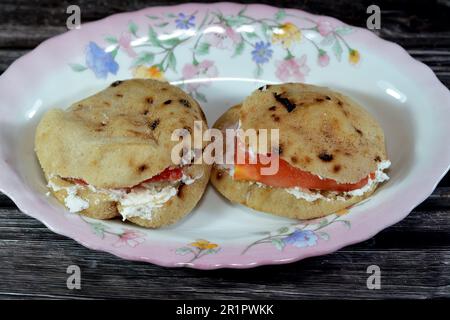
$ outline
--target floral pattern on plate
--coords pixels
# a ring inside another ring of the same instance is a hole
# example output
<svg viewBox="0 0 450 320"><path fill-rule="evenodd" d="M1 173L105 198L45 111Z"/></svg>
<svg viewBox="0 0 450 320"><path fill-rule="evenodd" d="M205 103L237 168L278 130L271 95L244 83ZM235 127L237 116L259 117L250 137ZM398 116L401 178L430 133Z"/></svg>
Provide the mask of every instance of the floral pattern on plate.
<svg viewBox="0 0 450 320"><path fill-rule="evenodd" d="M334 24L324 19L313 20L304 16L290 14L283 10L278 10L272 17L254 18L245 7L234 15L229 15L218 9L207 11L203 16L197 12L181 12L177 14L169 13L159 16L147 15L148 24L140 26L131 20L128 25L128 29L120 35L111 35L104 38L107 49L91 41L86 48L84 64L73 63L69 66L76 72L91 70L97 78L106 79L109 74L116 75L119 66L115 59L118 53L125 54L130 60L129 68L133 77L144 78L165 79L166 74L171 73L169 78L185 80L184 89L199 101L206 102L208 97L201 91L209 85L208 81L196 82L188 81L200 78L215 78L221 73L218 64L213 57L213 50L228 51L231 59L247 54L249 61L254 64L254 77L259 78L263 75L266 64L275 65L275 76L282 82L292 81L303 82L312 70L308 65L315 62L321 67L327 67L330 63L330 51L338 62L342 61L342 56L346 54L351 65L359 64L361 57L359 51L351 46L345 38L346 35L353 32L352 28L342 24ZM188 46L188 51L192 52L191 62L178 66L176 50L182 46ZM316 49L316 57L309 57L296 47L308 44ZM283 59L276 59L273 52L277 47L285 51Z"/></svg>

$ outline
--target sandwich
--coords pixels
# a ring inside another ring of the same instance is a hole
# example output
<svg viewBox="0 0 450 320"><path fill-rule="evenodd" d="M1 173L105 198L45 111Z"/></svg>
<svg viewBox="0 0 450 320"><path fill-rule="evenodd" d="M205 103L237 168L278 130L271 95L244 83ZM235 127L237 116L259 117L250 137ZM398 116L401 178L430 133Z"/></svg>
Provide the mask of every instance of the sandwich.
<svg viewBox="0 0 450 320"><path fill-rule="evenodd" d="M186 157L173 161L172 149L178 142L170 138L175 130L183 129L187 132L192 132L196 123L200 123L203 131L207 128L206 118L198 102L178 88L167 83L154 80L134 79L114 82L107 88L70 106L67 110L55 109L49 110L43 117L36 130L35 141L35 151L51 193L71 212L76 212L86 216L98 219L110 219L118 217L144 227L155 228L174 223L189 213L195 206L204 192L209 180L210 166L206 164L196 164L192 161L185 161Z"/></svg>
<svg viewBox="0 0 450 320"><path fill-rule="evenodd" d="M226 146L225 153L241 151L245 153L244 161L238 162L236 157L232 157L232 163L214 163L211 175L211 182L218 192L231 201L261 211L291 218L302 219L311 219L328 215L353 205L369 197L381 183L389 179L385 171L391 164L387 157L383 130L374 118L362 107L347 96L324 87L295 83L287 83L278 85L266 85L255 91L240 104L229 109L217 121L213 127L225 131L231 128L237 128L243 130L253 129L257 131L278 129L278 140L275 148L266 145L266 154L258 153L258 147L247 141L239 141L232 147ZM270 174L262 174L262 168L268 167L267 160L268 155L272 161L278 161L277 170ZM249 161L248 155L252 155L253 161Z"/></svg>

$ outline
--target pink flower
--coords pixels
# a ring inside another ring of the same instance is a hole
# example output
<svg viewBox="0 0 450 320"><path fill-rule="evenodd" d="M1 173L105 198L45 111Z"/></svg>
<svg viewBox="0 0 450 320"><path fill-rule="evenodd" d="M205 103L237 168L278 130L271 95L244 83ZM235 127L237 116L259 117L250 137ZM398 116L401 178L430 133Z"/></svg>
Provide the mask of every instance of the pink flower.
<svg viewBox="0 0 450 320"><path fill-rule="evenodd" d="M303 82L305 78L305 76L309 73L310 69L306 64L306 59L307 59L306 55L302 55L299 60L294 57L280 61L275 62L277 68L275 74L281 81L286 82L291 79L296 81Z"/></svg>
<svg viewBox="0 0 450 320"><path fill-rule="evenodd" d="M127 245L131 247L135 247L145 241L144 234L141 233L137 231L129 229L124 229L124 231L122 234L118 234L119 239L118 240L114 245L114 246L119 247L125 245Z"/></svg>
<svg viewBox="0 0 450 320"><path fill-rule="evenodd" d="M319 33L323 36L326 36L334 30L334 27L331 22L328 21L323 19L319 19L317 22L317 29Z"/></svg>
<svg viewBox="0 0 450 320"><path fill-rule="evenodd" d="M329 63L330 59L328 55L325 51L321 50L319 51L318 60L318 64L322 67L326 67Z"/></svg>
<svg viewBox="0 0 450 320"><path fill-rule="evenodd" d="M233 49L237 43L242 41L241 35L232 28L224 25L219 24L217 25L210 26L210 32L206 33L204 38L206 42L210 44L210 46L215 47L221 49Z"/></svg>
<svg viewBox="0 0 450 320"><path fill-rule="evenodd" d="M187 64L183 67L182 71L183 79L187 80L204 79L208 79L217 77L218 71L213 61L209 60L204 60L197 64ZM201 86L207 86L211 83L207 82L196 82L192 83L187 83L187 90L190 92L195 91Z"/></svg>
<svg viewBox="0 0 450 320"><path fill-rule="evenodd" d="M122 34L118 41L119 46L123 49L130 58L133 58L137 56L136 52L134 50L131 45L131 35L128 33L124 34Z"/></svg>

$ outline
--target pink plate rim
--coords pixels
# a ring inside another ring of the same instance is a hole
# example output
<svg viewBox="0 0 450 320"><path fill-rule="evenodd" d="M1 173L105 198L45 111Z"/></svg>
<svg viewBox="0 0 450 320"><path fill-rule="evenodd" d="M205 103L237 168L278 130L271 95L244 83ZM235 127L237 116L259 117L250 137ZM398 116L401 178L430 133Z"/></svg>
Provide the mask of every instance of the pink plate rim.
<svg viewBox="0 0 450 320"><path fill-rule="evenodd" d="M384 203L377 207L377 211L390 211L396 214L373 215L368 217L363 226L359 226L347 233L346 237L337 241L330 241L326 244L314 250L297 251L295 255L289 254L281 258L274 258L267 254L263 258L259 257L257 262L240 263L236 262L215 262L211 258L207 262L197 261L190 263L182 263L178 261L160 259L156 257L151 258L130 254L125 251L100 241L94 242L87 241L79 235L78 229L65 227L57 217L34 210L37 199L30 196L32 192L22 180L17 172L11 168L6 158L2 157L0 164L0 190L14 201L20 210L26 214L41 221L47 227L54 232L71 238L90 249L104 251L128 260L148 262L167 267L188 267L198 269L237 268L247 268L265 265L290 263L309 257L332 253L346 246L369 239L385 228L398 222L404 218L420 203L429 197L439 182L450 168L450 150L444 150L438 159L421 175L416 175L411 183L414 187L408 196L391 203ZM425 87L428 93L432 93L433 102L444 111L450 112L450 94L448 90L438 79L429 67L411 57L403 48L396 44L382 39L366 29L354 27L358 32L352 37L356 41L363 44L374 52L387 57L404 73ZM247 6L251 10L260 14L271 14L280 8L266 5L254 4L247 5L225 2L210 4L203 4L193 3L170 6L149 7L136 11L116 14L97 21L83 24L84 29L92 29L104 24L109 25L120 19L127 18L156 10L178 11L189 10L203 10L212 6L219 7L224 11L233 11ZM46 40L35 49L15 61L4 73L0 78L0 93L5 101L13 98L6 88L9 80L14 80L14 75L16 71L31 65L35 60L39 60L39 49L47 47L56 47L57 43L79 38L79 34L75 29ZM284 9L289 12L296 12L314 18L320 17L297 9ZM343 23L332 17L320 16L321 19ZM450 136L450 127L446 127L445 135ZM0 155L2 150L0 143Z"/></svg>

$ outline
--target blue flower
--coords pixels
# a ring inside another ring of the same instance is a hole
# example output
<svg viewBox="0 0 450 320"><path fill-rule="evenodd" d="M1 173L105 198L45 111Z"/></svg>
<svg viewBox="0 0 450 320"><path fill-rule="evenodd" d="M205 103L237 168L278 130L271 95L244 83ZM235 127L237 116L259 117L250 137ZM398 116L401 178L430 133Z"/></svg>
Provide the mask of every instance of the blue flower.
<svg viewBox="0 0 450 320"><path fill-rule="evenodd" d="M190 28L195 26L195 16L193 15L188 16L183 13L179 13L178 18L175 20L176 26L179 29L186 29L184 30L190 29Z"/></svg>
<svg viewBox="0 0 450 320"><path fill-rule="evenodd" d="M260 42L255 43L254 50L251 52L253 61L257 63L258 64L262 64L268 62L271 57L272 57L273 51L270 47L271 46L269 42L260 41Z"/></svg>
<svg viewBox="0 0 450 320"><path fill-rule="evenodd" d="M86 49L86 64L88 68L92 70L97 78L106 78L109 72L113 74L116 74L119 68L119 66L115 60L111 53L105 51L94 42L90 42Z"/></svg>
<svg viewBox="0 0 450 320"><path fill-rule="evenodd" d="M317 244L318 237L313 231L309 230L298 230L298 229L295 231L287 237L283 239L284 244L289 244L300 248L305 247L309 247L313 246Z"/></svg>

